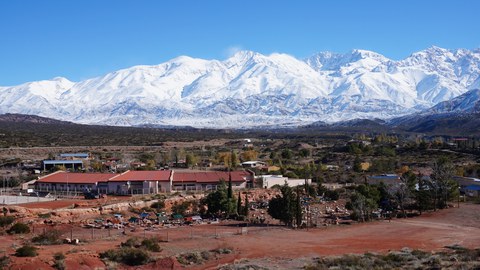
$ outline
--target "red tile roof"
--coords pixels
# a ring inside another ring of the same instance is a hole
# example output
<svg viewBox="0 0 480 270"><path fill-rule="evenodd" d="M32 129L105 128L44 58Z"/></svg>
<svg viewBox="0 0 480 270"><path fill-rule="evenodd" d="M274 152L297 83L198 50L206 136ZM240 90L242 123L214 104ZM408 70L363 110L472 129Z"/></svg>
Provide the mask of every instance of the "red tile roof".
<svg viewBox="0 0 480 270"><path fill-rule="evenodd" d="M61 171L59 171L43 177L36 181L39 183L58 183L81 184L94 184L100 182L107 182L111 178L117 175L113 173L72 173Z"/></svg>
<svg viewBox="0 0 480 270"><path fill-rule="evenodd" d="M113 178L109 180L110 182L137 181L169 181L171 173L171 170L164 170L162 171L128 171Z"/></svg>
<svg viewBox="0 0 480 270"><path fill-rule="evenodd" d="M218 183L222 178L225 182L229 182L229 172L223 172L209 171L207 172L174 172L173 177L173 182L186 182L209 183ZM232 178L232 182L244 182L250 174L244 171L233 171L230 173Z"/></svg>

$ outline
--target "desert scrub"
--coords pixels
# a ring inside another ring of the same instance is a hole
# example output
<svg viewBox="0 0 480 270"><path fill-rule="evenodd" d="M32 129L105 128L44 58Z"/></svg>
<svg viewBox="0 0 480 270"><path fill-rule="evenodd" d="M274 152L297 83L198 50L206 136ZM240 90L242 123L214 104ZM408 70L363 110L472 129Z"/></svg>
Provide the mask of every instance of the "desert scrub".
<svg viewBox="0 0 480 270"><path fill-rule="evenodd" d="M0 216L0 227L5 227L11 225L15 220L16 219L12 216Z"/></svg>
<svg viewBox="0 0 480 270"><path fill-rule="evenodd" d="M220 249L212 250L212 252L214 252L218 254L229 254L233 252L232 249L228 248L218 248Z"/></svg>
<svg viewBox="0 0 480 270"><path fill-rule="evenodd" d="M24 245L16 250L15 255L15 256L20 257L34 257L38 255L36 247L29 245Z"/></svg>
<svg viewBox="0 0 480 270"><path fill-rule="evenodd" d="M162 251L162 250L159 244L159 239L155 238L147 238L141 241L140 240L140 239L136 237L132 237L121 243L121 247L138 248L146 249L146 250L154 252L158 252Z"/></svg>
<svg viewBox="0 0 480 270"><path fill-rule="evenodd" d="M10 234L25 234L30 232L30 229L28 225L24 223L18 222L19 223L15 223L7 232Z"/></svg>
<svg viewBox="0 0 480 270"><path fill-rule="evenodd" d="M40 245L50 245L61 244L61 232L57 230L49 230L51 231L46 231L43 233L39 235L32 238L32 242L33 242Z"/></svg>
<svg viewBox="0 0 480 270"><path fill-rule="evenodd" d="M202 264L204 261L205 260L201 252L190 252L188 253L184 253L177 256L177 258L178 262L184 265L195 265Z"/></svg>
<svg viewBox="0 0 480 270"><path fill-rule="evenodd" d="M46 218L51 218L51 213L39 213L38 216L39 218L43 218L48 219Z"/></svg>
<svg viewBox="0 0 480 270"><path fill-rule="evenodd" d="M147 238L149 239L144 239L141 243L141 247L142 247L150 251L154 252L158 252L162 251L162 250L159 244L159 240L156 238Z"/></svg>
<svg viewBox="0 0 480 270"><path fill-rule="evenodd" d="M137 248L140 247L141 244L139 238L135 237L133 237L126 240L127 241L120 243L121 247L128 247L133 248L133 247Z"/></svg>
<svg viewBox="0 0 480 270"><path fill-rule="evenodd" d="M7 266L8 266L10 262L10 258L7 256L5 255L0 257L0 269L8 269Z"/></svg>
<svg viewBox="0 0 480 270"><path fill-rule="evenodd" d="M65 268L65 258L66 258L64 254L60 252L54 255L54 263L53 267L58 270L64 270Z"/></svg>
<svg viewBox="0 0 480 270"><path fill-rule="evenodd" d="M105 259L110 261L122 263L130 266L143 265L148 263L151 261L151 257L149 253L143 249L139 249L127 247L123 247L119 249L114 249L108 250L100 254L100 259Z"/></svg>

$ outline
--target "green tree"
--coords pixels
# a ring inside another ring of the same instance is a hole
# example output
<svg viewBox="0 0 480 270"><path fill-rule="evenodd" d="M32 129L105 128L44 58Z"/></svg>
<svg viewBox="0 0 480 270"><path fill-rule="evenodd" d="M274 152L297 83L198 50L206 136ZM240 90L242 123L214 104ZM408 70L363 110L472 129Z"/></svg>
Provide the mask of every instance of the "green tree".
<svg viewBox="0 0 480 270"><path fill-rule="evenodd" d="M356 172L362 172L361 160L359 156L357 154L354 160L353 166L353 170Z"/></svg>
<svg viewBox="0 0 480 270"><path fill-rule="evenodd" d="M346 203L346 208L352 211L351 218L355 220L360 220L364 222L366 220L367 210L367 200L365 196L358 192L354 192L350 197L350 201Z"/></svg>
<svg viewBox="0 0 480 270"><path fill-rule="evenodd" d="M237 206L237 213L240 215L244 214L243 213L242 208L242 204L241 195L239 191L238 195Z"/></svg>
<svg viewBox="0 0 480 270"><path fill-rule="evenodd" d="M302 223L303 215L301 203L300 189L298 185L296 189L295 208L295 219L297 227L298 228L300 228Z"/></svg>
<svg viewBox="0 0 480 270"><path fill-rule="evenodd" d="M248 218L249 212L249 203L248 194L246 194L245 199L245 205L243 209L243 215Z"/></svg>
<svg viewBox="0 0 480 270"><path fill-rule="evenodd" d="M230 165L231 169L235 169L238 165L238 159L236 154L232 149L230 157Z"/></svg>
<svg viewBox="0 0 480 270"><path fill-rule="evenodd" d="M194 155L189 153L189 154L186 155L186 163L188 167L194 167L197 163L197 159Z"/></svg>
<svg viewBox="0 0 480 270"><path fill-rule="evenodd" d="M232 181L231 173L229 173L229 179L228 183L227 196L228 199L232 199L233 198L233 194Z"/></svg>
<svg viewBox="0 0 480 270"><path fill-rule="evenodd" d="M366 184L362 184L357 187L355 192L350 196L350 199L347 203L345 207L353 211L352 218L363 221L367 221L372 218L372 214L374 210L378 209L381 198L380 192L376 186Z"/></svg>
<svg viewBox="0 0 480 270"><path fill-rule="evenodd" d="M433 208L433 193L431 192L430 185L431 187L430 182L426 180L421 177L419 177L418 182L418 189L414 194L414 195L416 202L416 206L420 213L421 214L423 212Z"/></svg>
<svg viewBox="0 0 480 270"><path fill-rule="evenodd" d="M289 160L293 158L293 152L289 149L285 148L287 149L282 150L281 155L282 158L286 160Z"/></svg>
<svg viewBox="0 0 480 270"><path fill-rule="evenodd" d="M209 213L217 215L230 214L235 213L236 203L235 198L228 198L226 185L224 180L222 180L217 187L217 190L210 193L204 199L203 203L207 205Z"/></svg>
<svg viewBox="0 0 480 270"><path fill-rule="evenodd" d="M280 188L281 194L273 198L269 201L269 205L268 212L273 218L278 219L284 223L288 226L292 226L294 220L297 216L298 207L297 207L296 202L295 204L297 196L289 186L285 184Z"/></svg>
<svg viewBox="0 0 480 270"><path fill-rule="evenodd" d="M310 150L305 148L303 148L299 151L299 155L303 157L307 157L310 156Z"/></svg>

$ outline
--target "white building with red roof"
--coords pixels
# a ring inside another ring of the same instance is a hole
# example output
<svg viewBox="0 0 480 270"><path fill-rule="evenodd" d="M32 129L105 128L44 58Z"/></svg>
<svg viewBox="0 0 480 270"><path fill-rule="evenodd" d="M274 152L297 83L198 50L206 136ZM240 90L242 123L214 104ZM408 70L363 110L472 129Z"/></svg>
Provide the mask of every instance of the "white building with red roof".
<svg viewBox="0 0 480 270"><path fill-rule="evenodd" d="M148 194L167 193L172 191L185 190L199 191L204 190L216 190L218 185L222 180L227 183L231 178L233 188L246 188L248 183L252 183L254 177L254 173L249 171L234 171L230 172L210 171L203 171L199 172L187 171L160 170L156 171L128 171L121 174L107 173L75 173L60 171L42 177L37 180L35 186L36 191L57 192L62 192L81 193L85 191L93 191L103 194L132 195L139 194Z"/></svg>
<svg viewBox="0 0 480 270"><path fill-rule="evenodd" d="M85 191L97 191L100 193L108 193L107 183L109 179L118 175L113 173L74 173L62 171L58 171L40 178L36 181L35 186L36 191L57 192L61 192L82 193Z"/></svg>
<svg viewBox="0 0 480 270"><path fill-rule="evenodd" d="M111 178L108 182L108 189L110 193L125 195L130 194L152 194L170 192L172 183L172 175L173 171L169 170L164 170L158 171L128 171L126 172Z"/></svg>

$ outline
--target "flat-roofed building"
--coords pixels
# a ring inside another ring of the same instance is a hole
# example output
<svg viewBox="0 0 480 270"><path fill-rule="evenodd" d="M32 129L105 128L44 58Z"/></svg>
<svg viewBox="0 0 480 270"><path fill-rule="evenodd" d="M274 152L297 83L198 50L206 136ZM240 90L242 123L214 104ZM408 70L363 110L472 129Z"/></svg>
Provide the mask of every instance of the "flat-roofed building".
<svg viewBox="0 0 480 270"><path fill-rule="evenodd" d="M77 170L83 168L83 164L82 160L44 160L42 161L43 169L44 171L48 171L56 167L57 166L62 166L66 169L71 169L76 171Z"/></svg>
<svg viewBox="0 0 480 270"><path fill-rule="evenodd" d="M175 171L173 174L173 181L172 190L216 190L218 186L223 179L227 184L230 178L232 182L232 188L236 189L240 188L244 188L247 186L247 182L251 182L253 179L253 173L246 171L236 171L228 172L216 171L194 172L179 172Z"/></svg>

